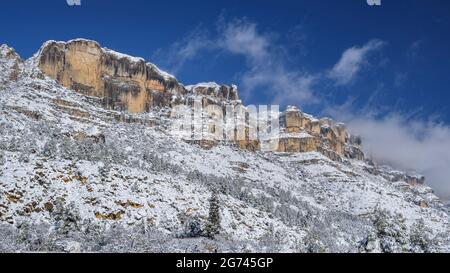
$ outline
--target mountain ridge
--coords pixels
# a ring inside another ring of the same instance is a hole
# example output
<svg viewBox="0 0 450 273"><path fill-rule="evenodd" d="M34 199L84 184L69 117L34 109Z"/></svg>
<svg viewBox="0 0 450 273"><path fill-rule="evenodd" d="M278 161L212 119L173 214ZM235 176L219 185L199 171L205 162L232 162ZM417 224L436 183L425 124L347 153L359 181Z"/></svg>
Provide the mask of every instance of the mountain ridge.
<svg viewBox="0 0 450 273"><path fill-rule="evenodd" d="M27 232L30 237L24 242L0 242L0 249L30 250L34 247L31 238L50 232L56 243L45 247L62 251L109 251L119 242L112 238L102 247L94 245L100 238L96 232L123 234L136 228L145 230L145 236L160 238L159 244L171 251L245 251L260 252L398 252L449 251L449 217L444 205L424 183L423 178L377 166L355 150L353 154L346 150L348 145L360 146L360 139L339 131L342 125L325 119L320 121L291 106L280 118L283 149L268 152L256 149L247 138L242 143L214 142L206 147L202 141L189 142L173 134L172 96L168 103L137 113L123 111L122 105L115 109L100 96L89 96L99 91L75 84L63 69L42 71L40 62L65 65L70 62L59 62L62 45L52 41L43 46L56 46L53 54L37 54L25 62L7 46L0 47L0 197L0 231L7 230L11 234ZM198 98L204 105L242 105L234 86L199 84L182 88L184 106ZM218 189L220 198L221 230L215 239L208 239L204 233L208 225L208 198ZM125 69L105 80L120 86L121 80L128 84L118 91L128 93L135 86ZM156 246L132 246L125 235L119 239L124 251L162 251ZM122 66L117 60L104 57L99 63L109 63L109 67ZM133 235L142 240L141 232L133 231ZM136 67L131 65L136 74L143 75ZM77 75L78 79L86 79L84 75ZM316 135L306 133L316 130ZM98 85L97 78L92 83Z"/></svg>

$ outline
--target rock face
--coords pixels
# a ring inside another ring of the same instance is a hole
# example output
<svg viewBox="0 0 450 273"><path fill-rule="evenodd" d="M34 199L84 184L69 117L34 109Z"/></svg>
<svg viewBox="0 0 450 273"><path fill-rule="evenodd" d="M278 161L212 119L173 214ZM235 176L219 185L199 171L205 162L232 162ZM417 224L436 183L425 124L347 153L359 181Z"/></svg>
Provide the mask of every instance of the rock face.
<svg viewBox="0 0 450 273"><path fill-rule="evenodd" d="M139 58L134 58L102 48L96 42L80 39L67 42L47 42L41 49L39 55L39 68L48 76L56 80L62 85L85 95L98 97L104 99L104 103L107 108L136 113L141 113L147 111L152 107L161 106L169 106L174 95L184 94L186 90L177 81L174 77L162 72L155 66Z"/></svg>
<svg viewBox="0 0 450 273"><path fill-rule="evenodd" d="M146 63L144 59L129 56L101 47L97 42L83 39L78 39L67 42L50 41L44 44L39 53L38 64L43 73L56 80L62 85L85 95L102 98L106 108L133 113L139 113L148 112L151 108L171 106L182 101L188 92L214 98L219 101L228 100L238 100L237 87L213 84L200 84L186 88L182 85L171 75L160 70L154 65L150 63ZM208 103L214 103L213 99Z"/></svg>
<svg viewBox="0 0 450 273"><path fill-rule="evenodd" d="M220 100L239 100L238 89L237 91L237 86L233 85L231 86L223 85L219 85L216 83L199 83L199 84L188 86L186 86L186 89L195 94L211 97L213 97Z"/></svg>
<svg viewBox="0 0 450 273"><path fill-rule="evenodd" d="M226 106L232 105L242 111L246 110L239 99L238 91L236 86L219 85L215 83L201 83L185 87L172 76L160 70L154 65L146 62L141 58L131 57L102 47L95 41L79 39L66 42L50 41L44 44L38 54L38 66L42 72L64 86L85 95L102 98L104 106L108 109L138 113L150 112L154 107L172 107L176 105L183 104L191 106L198 102L208 116L215 112L220 112L218 116L222 116L223 120L227 119ZM335 124L331 119L324 119L318 120L294 107L289 107L281 117L282 132L277 141L278 147L275 151L292 153L317 151L335 160L345 157L363 160L364 156L359 142L350 136L342 123ZM255 151L261 149L261 144L259 140L252 139L249 134L252 128L247 116L243 126L236 126L234 136L227 141L242 149ZM217 128L202 124L207 127L207 134L214 136L208 139L197 139L191 142L198 144L206 148L216 146L219 142L221 133ZM222 127L227 127L223 122Z"/></svg>
<svg viewBox="0 0 450 273"><path fill-rule="evenodd" d="M281 117L282 132L279 139L278 152L320 152L332 159L339 160L340 156L355 159L364 160L364 155L361 149L361 142L356 141L357 137L351 137L347 131L345 125L341 123L335 123L330 119L326 118L318 120L311 116L303 113L296 107L290 106Z"/></svg>

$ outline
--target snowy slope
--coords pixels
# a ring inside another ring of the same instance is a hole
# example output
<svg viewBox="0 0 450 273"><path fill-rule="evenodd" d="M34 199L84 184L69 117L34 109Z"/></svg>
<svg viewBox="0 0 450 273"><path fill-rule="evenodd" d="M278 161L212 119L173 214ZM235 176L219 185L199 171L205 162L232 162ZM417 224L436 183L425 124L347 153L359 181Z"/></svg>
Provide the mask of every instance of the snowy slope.
<svg viewBox="0 0 450 273"><path fill-rule="evenodd" d="M444 205L426 185L412 185L400 180L392 183L388 178L388 171L374 172L370 162L345 159L341 162L335 162L318 153L303 153L294 154L243 151L231 146L218 146L208 150L177 140L165 130L172 122L167 109L133 116L103 109L99 99L80 95L62 87L52 80L43 76L36 67L34 58L20 65L21 73L16 81L10 80L10 72L18 59L14 57L6 58L8 47L1 47L0 67L0 222L3 241L0 245L0 251L48 249L72 251L256 251L305 252L435 251L450 252L449 231L449 217ZM202 231L208 225L209 199L216 188L219 192L221 224L220 236L213 240L204 238ZM145 248L129 243L128 232L136 232L137 227L158 238L153 246ZM114 232L121 241L95 242L101 238L97 230ZM56 238L51 246L32 246L37 242L32 238L44 235ZM11 234L22 234L26 231L28 240L17 242ZM114 249L113 243L129 247Z"/></svg>

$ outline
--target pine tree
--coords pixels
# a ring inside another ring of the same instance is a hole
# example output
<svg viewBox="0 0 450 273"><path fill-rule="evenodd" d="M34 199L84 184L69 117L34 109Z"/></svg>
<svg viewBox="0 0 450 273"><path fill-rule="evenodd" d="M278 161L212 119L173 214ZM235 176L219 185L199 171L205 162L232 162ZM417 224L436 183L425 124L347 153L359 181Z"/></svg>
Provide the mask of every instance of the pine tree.
<svg viewBox="0 0 450 273"><path fill-rule="evenodd" d="M210 200L209 199L210 204L208 222L206 229L206 235L211 238L215 238L213 237L218 234L220 229L220 220L221 222L220 213L220 203L217 190L213 190Z"/></svg>
<svg viewBox="0 0 450 273"><path fill-rule="evenodd" d="M67 205L64 200L57 200L55 203L55 207L52 213L51 213L54 219L55 223L55 228L57 232L63 234L67 234L72 231L79 231L81 227L80 226L81 217L80 216L79 211L75 203L72 202Z"/></svg>

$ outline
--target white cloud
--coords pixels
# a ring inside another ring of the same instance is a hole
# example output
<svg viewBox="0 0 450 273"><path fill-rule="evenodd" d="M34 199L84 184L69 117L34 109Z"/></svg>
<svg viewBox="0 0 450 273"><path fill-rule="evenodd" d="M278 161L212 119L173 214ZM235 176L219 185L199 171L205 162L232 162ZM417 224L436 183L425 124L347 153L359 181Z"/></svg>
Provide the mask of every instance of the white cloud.
<svg viewBox="0 0 450 273"><path fill-rule="evenodd" d="M220 31L219 43L223 48L232 53L246 56L251 61L256 64L259 64L266 60L271 58L269 51L269 49L271 42L268 37L258 33L256 24L247 22L245 19L239 20L237 19L227 24L223 25L223 21L219 26L219 33Z"/></svg>
<svg viewBox="0 0 450 273"><path fill-rule="evenodd" d="M424 42L424 40L422 39L414 41L407 49L406 52L406 56L409 61L414 61L420 58L420 50L422 49Z"/></svg>
<svg viewBox="0 0 450 273"><path fill-rule="evenodd" d="M286 61L281 53L284 50L277 45L270 35L262 33L257 29L257 25L243 19L241 20L234 20L224 25L223 21L219 27L221 34L219 43L223 49L230 53L244 56L250 69L240 76L241 86L244 91L244 97L250 98L259 94L256 92L264 92L272 98L272 103L283 104L287 103L292 104L299 104L303 105L316 102L313 86L317 77L307 73L295 69L291 69L286 65Z"/></svg>
<svg viewBox="0 0 450 273"><path fill-rule="evenodd" d="M377 118L373 112L359 113L357 114L347 111L346 107L332 110L337 119L342 120L346 122L350 132L361 136L363 140L363 147L367 156L373 158L376 162L385 163L393 167L406 171L414 172L415 171L426 176L427 183L436 191L440 197L450 200L450 127L446 125L430 120L411 119L403 114L395 113L388 114L383 118Z"/></svg>
<svg viewBox="0 0 450 273"><path fill-rule="evenodd" d="M168 50L159 50L154 57L162 67L166 67L172 73L176 74L188 61L192 60L207 51L217 51L217 54L224 53L241 56L246 60L246 70L235 77L240 81L240 95L248 101L263 92L271 97L273 103L307 104L316 102L313 86L317 76L294 69L290 69L286 64L286 60L282 53L283 49L276 43L270 34L259 32L257 25L245 19L226 20L222 16L217 23L217 32L212 34L200 28L196 29L179 42L172 44Z"/></svg>
<svg viewBox="0 0 450 273"><path fill-rule="evenodd" d="M362 47L355 46L345 50L340 59L328 73L328 77L335 81L337 85L345 85L351 83L362 69L364 65L368 63L367 59L370 53L380 49L385 45L385 42L375 39L371 40Z"/></svg>
<svg viewBox="0 0 450 273"><path fill-rule="evenodd" d="M189 61L194 59L202 52L206 50L213 50L217 48L214 42L210 40L209 33L201 28L199 26L180 41L174 43L166 50L160 49L155 53L153 57L157 60L159 65L166 68L170 73L175 74Z"/></svg>
<svg viewBox="0 0 450 273"><path fill-rule="evenodd" d="M272 97L271 102L275 104L304 105L310 103L315 103L317 100L314 94L313 88L316 78L312 75L295 71L288 71L282 66L277 67L265 67L252 70L246 73L242 77L242 86L244 90L250 91L263 90L268 95ZM252 94L257 94L256 92L252 92Z"/></svg>

